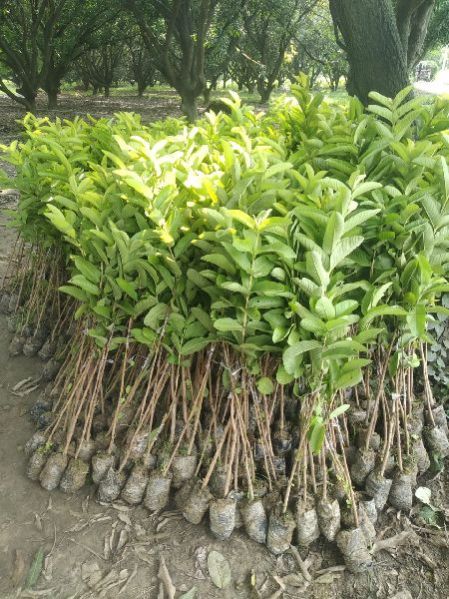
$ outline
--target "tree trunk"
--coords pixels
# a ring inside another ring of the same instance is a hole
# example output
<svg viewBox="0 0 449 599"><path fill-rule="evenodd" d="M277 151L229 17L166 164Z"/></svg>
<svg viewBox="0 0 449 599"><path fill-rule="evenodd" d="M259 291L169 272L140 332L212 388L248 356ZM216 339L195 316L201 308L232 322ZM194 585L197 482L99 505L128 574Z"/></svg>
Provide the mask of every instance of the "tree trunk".
<svg viewBox="0 0 449 599"><path fill-rule="evenodd" d="M211 89L210 87L205 87L203 91L203 96L204 102L206 105L206 106L210 103Z"/></svg>
<svg viewBox="0 0 449 599"><path fill-rule="evenodd" d="M147 84L143 82L139 81L138 84L138 97L141 98L142 98L147 88Z"/></svg>
<svg viewBox="0 0 449 599"><path fill-rule="evenodd" d="M187 118L189 122L193 123L198 118L197 105L197 96L193 92L187 91L179 91L182 101L181 105L181 109L183 113Z"/></svg>
<svg viewBox="0 0 449 599"><path fill-rule="evenodd" d="M261 79L261 80L258 81L257 86L258 92L260 96L260 102L263 104L268 103L270 99L274 87L272 84Z"/></svg>
<svg viewBox="0 0 449 599"><path fill-rule="evenodd" d="M24 99L23 104L28 112L35 114L36 112L36 92L34 92L30 89L26 88L25 89L23 85L22 88L17 89L17 91Z"/></svg>
<svg viewBox="0 0 449 599"><path fill-rule="evenodd" d="M109 85L105 85L104 90L104 97L106 98L110 98L110 87Z"/></svg>
<svg viewBox="0 0 449 599"><path fill-rule="evenodd" d="M58 91L60 91L56 88L51 88L46 91L48 100L48 109L53 109L57 108L58 104Z"/></svg>
<svg viewBox="0 0 449 599"><path fill-rule="evenodd" d="M260 97L260 102L263 104L265 104L269 102L271 95L272 91L273 90L269 88L265 88L263 91L259 91Z"/></svg>
<svg viewBox="0 0 449 599"><path fill-rule="evenodd" d="M392 97L409 84L406 51L402 45L391 0L329 0L332 14L335 24L341 33L350 66L347 86L349 94L358 96L364 103L368 103L368 95L370 91L376 91L388 97Z"/></svg>

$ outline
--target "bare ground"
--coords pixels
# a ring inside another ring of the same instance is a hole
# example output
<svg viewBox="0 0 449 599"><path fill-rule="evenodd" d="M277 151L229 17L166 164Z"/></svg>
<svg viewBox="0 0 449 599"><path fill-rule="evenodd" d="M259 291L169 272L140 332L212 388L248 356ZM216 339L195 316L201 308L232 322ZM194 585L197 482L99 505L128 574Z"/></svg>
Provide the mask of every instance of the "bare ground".
<svg viewBox="0 0 449 599"><path fill-rule="evenodd" d="M196 592L186 597L199 599L218 598L279 599L300 598L321 599L447 599L449 595L449 536L445 530L449 520L449 478L447 472L428 484L432 490L432 504L439 510L440 528L421 524L417 516L418 508L407 515L391 511L383 514L378 526L379 538L388 538L403 530L414 531L414 542L390 551L376 553L374 568L357 577L341 570L342 560L334 546L319 542L301 554L311 575L311 582L305 580L293 556L289 554L274 559L265 548L251 542L242 532L236 532L229 542L219 542L210 535L205 525L195 526L187 524L176 510L152 517L142 508L129 508L123 505L101 506L94 501L94 487L70 498L57 491L50 494L25 477L26 460L22 448L33 432L27 414L41 389L22 396L12 390L21 381L29 377L39 378L43 365L38 359L10 358L8 354L9 336L4 318L0 317L0 599L18 597L48 597L52 599L86 599L91 598L156 599L182 596L195 587ZM137 102L128 97L107 101L68 97L62 100L59 116L89 113L103 117L117 110L143 111L145 120L176 114L177 98L172 94L166 93ZM230 587L220 590L212 582L205 562L211 550L219 551L229 561L232 577ZM10 102L0 99L0 133L2 139L14 137L19 131L13 120L20 114ZM15 237L14 232L6 228L7 217L3 213L0 217L0 276L4 271ZM26 581L38 550L45 554L43 568L33 589L26 589ZM0 208L14 207L16 199L8 194L0 195ZM167 576L159 576L161 563L165 563L174 591L170 594Z"/></svg>

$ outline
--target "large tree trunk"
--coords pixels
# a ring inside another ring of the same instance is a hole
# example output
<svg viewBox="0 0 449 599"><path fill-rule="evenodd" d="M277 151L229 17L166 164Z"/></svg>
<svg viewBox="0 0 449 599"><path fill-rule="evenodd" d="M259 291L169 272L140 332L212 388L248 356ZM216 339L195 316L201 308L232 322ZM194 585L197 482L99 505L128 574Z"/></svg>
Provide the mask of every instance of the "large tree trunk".
<svg viewBox="0 0 449 599"><path fill-rule="evenodd" d="M391 0L329 0L334 23L342 35L350 67L347 86L349 94L358 96L364 103L368 103L368 93L373 90L392 98L409 83L407 53L401 41Z"/></svg>
<svg viewBox="0 0 449 599"><path fill-rule="evenodd" d="M182 101L181 105L181 109L183 113L187 118L189 122L193 123L198 118L197 105L197 95L195 92L185 91L179 91Z"/></svg>
<svg viewBox="0 0 449 599"><path fill-rule="evenodd" d="M58 104L58 89L52 89L54 88L47 90L48 106L49 109L53 109L57 108Z"/></svg>
<svg viewBox="0 0 449 599"><path fill-rule="evenodd" d="M369 91L374 90L388 96L393 96L408 84L408 75L416 66L423 54L428 27L435 4L435 0L329 0L336 31L341 33L344 43L340 43L346 51L350 67L348 79L348 91L366 102Z"/></svg>
<svg viewBox="0 0 449 599"><path fill-rule="evenodd" d="M139 80L138 83L138 97L141 98L142 98L147 88L147 83L141 80Z"/></svg>

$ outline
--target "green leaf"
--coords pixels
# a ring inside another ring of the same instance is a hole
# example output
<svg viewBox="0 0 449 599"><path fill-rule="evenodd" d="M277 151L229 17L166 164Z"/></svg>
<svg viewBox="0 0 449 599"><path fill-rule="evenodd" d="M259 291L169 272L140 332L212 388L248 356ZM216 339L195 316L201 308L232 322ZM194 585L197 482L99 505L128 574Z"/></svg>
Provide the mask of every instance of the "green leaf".
<svg viewBox="0 0 449 599"><path fill-rule="evenodd" d="M360 236L355 236L353 237L345 238L340 241L334 249L330 257L330 270L333 270L358 247L364 242L364 238Z"/></svg>
<svg viewBox="0 0 449 599"><path fill-rule="evenodd" d="M342 404L333 410L329 415L329 420L336 418L337 418L344 413L350 408L350 404Z"/></svg>
<svg viewBox="0 0 449 599"><path fill-rule="evenodd" d="M182 346L181 351L181 355L186 356L196 353L202 350L210 344L211 340L208 338L195 338L188 341Z"/></svg>
<svg viewBox="0 0 449 599"><path fill-rule="evenodd" d="M39 548L36 553L26 579L26 588L32 589L38 581L43 569L44 561L44 553L42 548Z"/></svg>
<svg viewBox="0 0 449 599"><path fill-rule="evenodd" d="M254 219L250 216L244 212L240 210L233 210L225 209L225 213L230 216L235 220L243 224L250 229L256 229L256 223Z"/></svg>
<svg viewBox="0 0 449 599"><path fill-rule="evenodd" d="M288 373L287 372L282 364L281 365L280 364L276 373L276 378L277 382L281 385L287 385L294 381L294 376Z"/></svg>
<svg viewBox="0 0 449 599"><path fill-rule="evenodd" d="M376 105L368 105L367 110L372 113L376 115L381 117L386 120L391 124L393 120L392 111L388 108Z"/></svg>
<svg viewBox="0 0 449 599"><path fill-rule="evenodd" d="M94 284L98 284L100 280L101 276L101 271L94 265L80 256L71 256L74 262L76 267L81 273L83 275Z"/></svg>
<svg viewBox="0 0 449 599"><path fill-rule="evenodd" d="M135 288L133 284L128 281L124 279L119 277L116 281L119 287L132 299L136 301L138 300L138 296Z"/></svg>
<svg viewBox="0 0 449 599"><path fill-rule="evenodd" d="M336 391L356 386L358 384L363 380L363 371L360 369L355 369L341 375L337 380L335 384L335 389Z"/></svg>
<svg viewBox="0 0 449 599"><path fill-rule="evenodd" d="M393 109L393 100L383 95L378 92L373 91L368 94L369 98L373 99L377 103L382 105L389 109Z"/></svg>
<svg viewBox="0 0 449 599"><path fill-rule="evenodd" d="M100 296L100 291L99 287L98 287L88 280L82 275L76 275L69 280L72 284L77 286L84 290L87 294L96 296Z"/></svg>
<svg viewBox="0 0 449 599"><path fill-rule="evenodd" d="M309 441L312 452L316 455L319 454L322 448L325 436L326 429L325 425L321 422L317 422L313 427L311 432Z"/></svg>
<svg viewBox="0 0 449 599"><path fill-rule="evenodd" d="M339 242L344 231L344 220L342 215L337 212L333 212L330 217L325 231L323 242L323 248L328 254L332 254L331 253L338 242Z"/></svg>
<svg viewBox="0 0 449 599"><path fill-rule="evenodd" d="M299 358L301 358L304 353L319 349L321 349L321 344L317 341L311 340L309 341L301 341L293 345L285 350L283 354L283 362L285 370L289 374L294 374L300 362Z"/></svg>
<svg viewBox="0 0 449 599"><path fill-rule="evenodd" d="M270 378L266 377L262 377L264 378L259 379L256 384L258 389L261 394L266 395L271 395L274 391L274 386L273 382Z"/></svg>
<svg viewBox="0 0 449 599"><path fill-rule="evenodd" d="M335 309L331 300L323 295L317 302L315 306L315 310L320 318L325 320L329 320L335 318L336 312L335 314Z"/></svg>
<svg viewBox="0 0 449 599"><path fill-rule="evenodd" d="M154 330L159 327L160 323L167 317L169 311L169 307L165 304L159 303L150 309L144 320L145 326L150 328Z"/></svg>
<svg viewBox="0 0 449 599"><path fill-rule="evenodd" d="M403 317L407 316L407 312L399 306L393 305L394 306L386 305L380 305L369 310L365 317L361 321L361 327L364 328L373 320L378 317L383 316L392 316Z"/></svg>
<svg viewBox="0 0 449 599"><path fill-rule="evenodd" d="M215 265L224 270L231 275L235 274L236 270L234 266L231 261L226 258L223 254L213 253L215 254L210 254L206 255L201 258L202 260Z"/></svg>
<svg viewBox="0 0 449 599"><path fill-rule="evenodd" d="M49 203L45 212L45 215L48 219L54 226L57 229L65 235L66 235L70 238L75 239L76 237L76 232L74 228L65 217L64 213L55 206Z"/></svg>
<svg viewBox="0 0 449 599"><path fill-rule="evenodd" d="M242 332L243 328L241 324L236 320L231 318L221 318L214 321L214 326L218 331L223 332Z"/></svg>
<svg viewBox="0 0 449 599"><path fill-rule="evenodd" d="M330 279L329 274L323 265L321 254L316 251L310 251L306 253L306 262L307 272L311 278L315 280L315 282L321 285L325 289L327 288Z"/></svg>
<svg viewBox="0 0 449 599"><path fill-rule="evenodd" d="M88 301L88 298L85 292L81 289L80 288L68 285L67 285L59 287L59 291L61 292L71 296L83 303Z"/></svg>

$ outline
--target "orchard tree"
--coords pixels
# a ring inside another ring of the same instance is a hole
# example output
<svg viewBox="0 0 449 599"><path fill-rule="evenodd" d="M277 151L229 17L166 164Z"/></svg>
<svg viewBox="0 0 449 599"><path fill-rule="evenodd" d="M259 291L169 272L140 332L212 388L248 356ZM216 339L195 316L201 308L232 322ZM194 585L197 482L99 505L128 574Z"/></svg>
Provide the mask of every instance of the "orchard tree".
<svg viewBox="0 0 449 599"><path fill-rule="evenodd" d="M47 94L49 107L54 108L57 104L57 97L60 90L61 82L70 69L74 61L98 46L100 38L105 35L110 35L112 27L118 18L119 12L118 4L113 0L57 0L52 3L58 6L59 10L52 28L52 36L47 49L48 54L47 65L42 85ZM48 24L44 23L44 33L48 28Z"/></svg>
<svg viewBox="0 0 449 599"><path fill-rule="evenodd" d="M148 86L153 86L155 82L157 70L151 53L145 43L141 35L140 29L132 31L127 42L128 58L128 70L130 78L137 83L138 97L142 98Z"/></svg>
<svg viewBox="0 0 449 599"><path fill-rule="evenodd" d="M291 47L293 38L301 26L303 20L317 4L317 0L270 0L248 0L243 18L245 35L243 56L247 55L260 67L257 79L257 87L262 102L267 102L281 74L281 70L284 64L286 55Z"/></svg>
<svg viewBox="0 0 449 599"><path fill-rule="evenodd" d="M117 77L118 68L123 57L125 48L124 43L119 41L110 44L106 44L99 48L84 54L80 60L79 68L83 73L82 77L85 81L89 81L93 88L94 96L98 91L103 90L106 98L110 98L110 90Z"/></svg>
<svg viewBox="0 0 449 599"><path fill-rule="evenodd" d="M47 92L50 108L55 106L61 81L75 60L95 44L98 31L105 27L118 11L116 0L3 0L0 9L0 60L11 72L17 84L17 92L10 90L3 79L0 80L0 89L28 110L34 111L37 92L41 87Z"/></svg>
<svg viewBox="0 0 449 599"><path fill-rule="evenodd" d="M43 43L42 34L42 24L47 18L49 6L48 0L4 0L0 7L0 61L13 75L18 88L15 92L9 88L4 78L0 78L0 90L30 111L34 111L37 93L41 83L47 66L40 49Z"/></svg>
<svg viewBox="0 0 449 599"><path fill-rule="evenodd" d="M155 3L144 0L124 0L126 6L132 11L141 30L142 36L149 51L153 56L157 67L169 84L175 88L181 97L181 108L191 122L197 118L197 100L206 87L205 68L205 61L208 35L218 7L222 0L159 0Z"/></svg>
<svg viewBox="0 0 449 599"><path fill-rule="evenodd" d="M409 75L421 58L425 48L425 38L436 0L328 0L335 27L338 42L345 51L349 62L348 92L359 97L363 102L367 102L369 92L374 90L390 97L394 96L409 83Z"/></svg>
<svg viewBox="0 0 449 599"><path fill-rule="evenodd" d="M223 77L224 83L229 75L231 62L236 58L238 45L242 36L242 12L247 0L222 0L218 4L216 10L206 41L205 58L205 77L206 81L203 93L206 104L209 103L211 91L216 88L219 78Z"/></svg>
<svg viewBox="0 0 449 599"><path fill-rule="evenodd" d="M321 0L311 12L305 17L303 24L295 38L294 56L289 67L291 79L300 72L304 72L308 74L312 86L320 74L327 80L332 90L336 91L342 77L347 77L348 65L345 53L336 42L333 25L326 0Z"/></svg>
<svg viewBox="0 0 449 599"><path fill-rule="evenodd" d="M425 45L427 50L431 50L437 47L449 45L449 0L436 0L434 12L430 21Z"/></svg>
<svg viewBox="0 0 449 599"><path fill-rule="evenodd" d="M237 47L233 59L229 66L229 74L237 84L239 92L246 88L249 93L253 93L256 87L257 81L260 71L262 65L253 59L238 46Z"/></svg>

